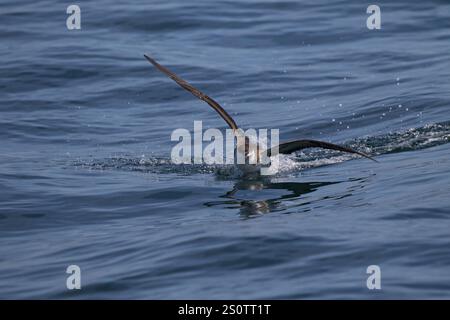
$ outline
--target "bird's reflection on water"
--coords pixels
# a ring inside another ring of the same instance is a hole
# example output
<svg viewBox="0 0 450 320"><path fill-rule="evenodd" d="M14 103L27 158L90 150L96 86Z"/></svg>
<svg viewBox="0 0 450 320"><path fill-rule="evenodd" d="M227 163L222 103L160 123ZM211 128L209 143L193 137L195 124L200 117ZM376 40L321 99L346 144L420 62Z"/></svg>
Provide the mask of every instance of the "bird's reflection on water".
<svg viewBox="0 0 450 320"><path fill-rule="evenodd" d="M221 197L226 199L221 201L214 201L205 203L206 206L224 206L230 208L238 208L240 213L244 217L252 217L267 213L284 210L287 202L297 199L306 194L311 193L322 187L340 183L343 181L327 182L275 182L268 178L260 178L242 179L235 183L233 189L229 191ZM303 205L309 204L306 201Z"/></svg>

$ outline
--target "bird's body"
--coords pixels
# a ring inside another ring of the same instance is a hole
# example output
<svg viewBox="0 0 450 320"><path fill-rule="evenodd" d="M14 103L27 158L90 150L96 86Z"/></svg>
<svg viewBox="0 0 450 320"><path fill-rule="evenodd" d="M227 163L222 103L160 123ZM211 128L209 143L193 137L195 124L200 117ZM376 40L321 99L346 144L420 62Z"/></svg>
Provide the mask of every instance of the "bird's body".
<svg viewBox="0 0 450 320"><path fill-rule="evenodd" d="M214 100L182 79L174 73L165 67L161 65L148 55L143 56L160 71L165 74L183 88L193 94L193 95L209 104L224 120L232 130L237 139L236 148L235 152L245 159L245 163L238 163L239 168L244 172L248 173L257 172L266 164L262 163L263 153L271 159L279 154L289 154L302 149L309 148L319 148L330 149L359 155L375 161L377 161L366 154L347 147L337 145L322 141L312 140L295 140L283 143L269 149L261 150L256 142L252 138L245 135L243 130L239 128L233 118Z"/></svg>

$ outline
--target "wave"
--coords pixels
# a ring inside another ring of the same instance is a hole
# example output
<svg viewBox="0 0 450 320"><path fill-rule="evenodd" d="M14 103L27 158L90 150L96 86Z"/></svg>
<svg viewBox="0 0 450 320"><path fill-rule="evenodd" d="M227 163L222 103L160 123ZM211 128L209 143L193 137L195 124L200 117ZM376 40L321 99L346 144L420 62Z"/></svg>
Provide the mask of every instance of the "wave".
<svg viewBox="0 0 450 320"><path fill-rule="evenodd" d="M344 145L367 153L376 156L387 154L419 150L445 144L450 142L450 121L426 125L422 127L409 129L404 131L369 137L365 137L347 141ZM197 164L173 164L170 158L147 156L143 155L139 157L128 155L121 155L103 159L97 159L86 161L80 159L75 162L75 166L84 168L100 170L109 170L113 169L163 174L187 175L216 173L221 176L228 177L233 177L241 174L240 170L234 166ZM306 169L335 164L354 159L359 156L340 153L332 150L310 149L291 155L281 155L279 159L279 169L278 174L284 174Z"/></svg>

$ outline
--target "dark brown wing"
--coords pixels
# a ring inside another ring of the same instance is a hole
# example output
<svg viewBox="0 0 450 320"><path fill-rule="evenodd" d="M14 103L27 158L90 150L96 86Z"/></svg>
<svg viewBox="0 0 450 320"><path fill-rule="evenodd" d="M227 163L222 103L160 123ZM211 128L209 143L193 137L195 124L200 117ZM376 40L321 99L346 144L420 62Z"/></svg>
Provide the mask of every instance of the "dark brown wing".
<svg viewBox="0 0 450 320"><path fill-rule="evenodd" d="M227 123L232 130L237 130L238 128L235 122L231 116L215 101L211 98L194 87L163 66L161 65L152 58L144 54L145 58L159 70L165 74L183 88L188 91L192 93L193 95L209 104Z"/></svg>
<svg viewBox="0 0 450 320"><path fill-rule="evenodd" d="M291 141L283 143L278 146L279 150L279 153L284 154L289 154L294 152L300 150L307 148L317 148L330 149L350 153L357 154L361 156L365 157L373 161L378 162L374 159L368 155L362 152L357 151L348 147L341 146L333 144L326 142L314 140L294 140L296 141ZM275 155L275 148L273 148L268 150L268 156Z"/></svg>

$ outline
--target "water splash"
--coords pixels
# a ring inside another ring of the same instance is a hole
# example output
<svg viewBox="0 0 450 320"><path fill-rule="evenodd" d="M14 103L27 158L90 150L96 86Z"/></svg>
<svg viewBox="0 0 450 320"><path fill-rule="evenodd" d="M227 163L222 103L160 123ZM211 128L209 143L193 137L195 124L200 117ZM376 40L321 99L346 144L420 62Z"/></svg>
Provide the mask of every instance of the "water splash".
<svg viewBox="0 0 450 320"><path fill-rule="evenodd" d="M163 174L189 175L198 174L216 174L225 178L233 178L244 174L236 166L196 164L174 165L169 158L141 156L122 155L104 159L96 159L88 161L78 160L74 165L84 168L100 170L113 170L111 169ZM370 137L358 138L344 144L353 148L374 155L379 155L424 149L444 144L450 142L450 122L441 122L443 123L430 124L423 127L409 129L405 131ZM280 155L278 175L283 175L307 169L340 163L349 160L359 158L357 155L343 154L334 150L313 149L309 149L292 155Z"/></svg>
<svg viewBox="0 0 450 320"><path fill-rule="evenodd" d="M443 122L441 123L431 124L418 128L412 128L402 132L392 133L384 135L359 139L355 141L355 145L366 145L374 154L385 154L409 151L419 150L444 144L450 142L450 122Z"/></svg>

